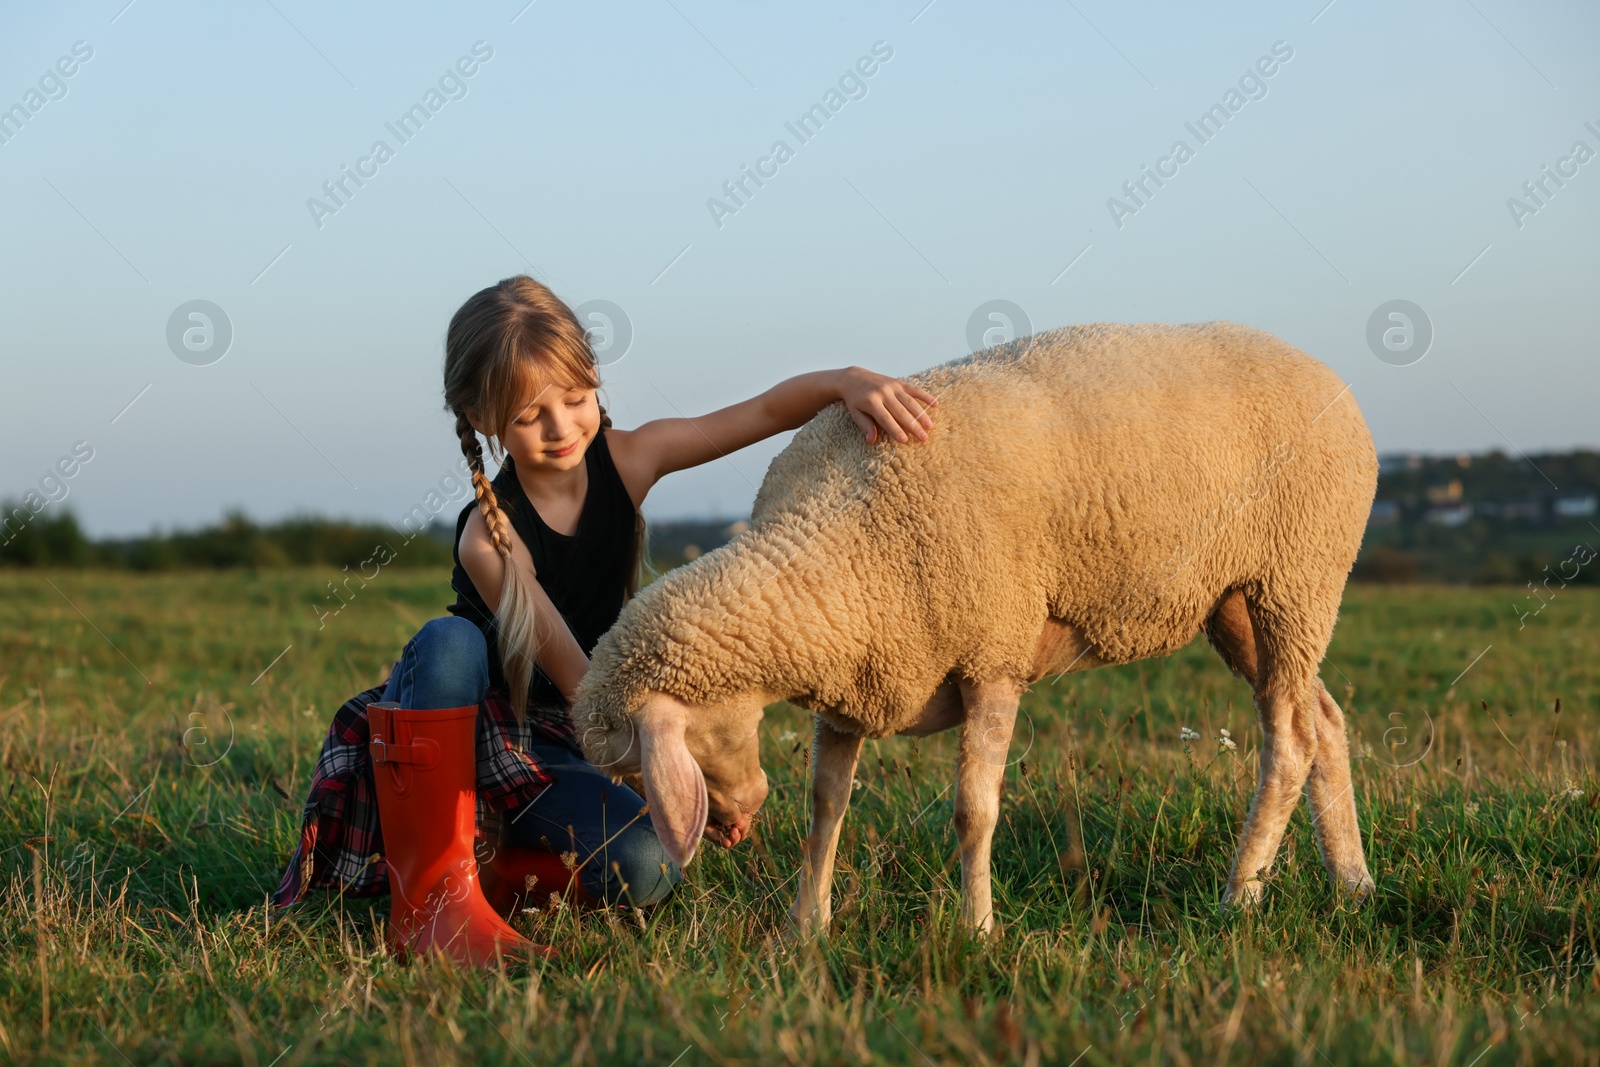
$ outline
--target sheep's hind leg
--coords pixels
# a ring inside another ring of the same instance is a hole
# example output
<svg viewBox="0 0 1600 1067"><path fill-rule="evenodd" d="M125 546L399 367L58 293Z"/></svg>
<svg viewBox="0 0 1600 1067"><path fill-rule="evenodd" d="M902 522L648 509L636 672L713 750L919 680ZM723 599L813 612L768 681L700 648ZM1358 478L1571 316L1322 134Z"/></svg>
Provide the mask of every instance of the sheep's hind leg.
<svg viewBox="0 0 1600 1067"><path fill-rule="evenodd" d="M791 910L791 918L798 933L804 937L825 932L831 918L831 880L841 825L849 800L862 741L862 737L839 732L819 717L815 721L815 733L812 766L812 822L804 847L803 865L797 898Z"/></svg>
<svg viewBox="0 0 1600 1067"><path fill-rule="evenodd" d="M961 682L961 691L966 713L959 747L954 817L960 849L963 892L962 916L965 923L987 935L994 927L991 876L992 838L998 821L1000 793L1019 702L1020 685L1010 679L986 683Z"/></svg>
<svg viewBox="0 0 1600 1067"><path fill-rule="evenodd" d="M1360 897L1368 896L1375 886L1366 863L1354 796L1347 737L1342 710L1326 688L1318 683L1317 746L1307 785L1307 800L1324 865L1337 887Z"/></svg>
<svg viewBox="0 0 1600 1067"><path fill-rule="evenodd" d="M1306 787L1307 801L1325 867L1338 886L1364 897L1374 886L1366 864L1354 798L1343 712L1319 680L1317 684L1316 747ZM1259 676L1256 634L1241 590L1234 590L1224 596L1204 626L1208 638L1230 669L1256 688Z"/></svg>
<svg viewBox="0 0 1600 1067"><path fill-rule="evenodd" d="M1263 731L1258 785L1242 828L1223 903L1248 906L1260 898L1263 878L1270 870L1312 764L1317 744L1314 704L1316 699L1314 687L1303 681L1287 685L1265 686L1256 698Z"/></svg>
<svg viewBox="0 0 1600 1067"><path fill-rule="evenodd" d="M1242 830L1223 902L1231 906L1249 905L1261 897L1263 876L1271 869L1289 820L1299 800L1318 750L1319 693L1323 690L1316 672L1331 634L1338 601L1336 592L1331 601L1335 610L1324 613L1294 604L1248 599L1248 611L1256 639L1257 669L1255 700L1263 733L1258 785Z"/></svg>

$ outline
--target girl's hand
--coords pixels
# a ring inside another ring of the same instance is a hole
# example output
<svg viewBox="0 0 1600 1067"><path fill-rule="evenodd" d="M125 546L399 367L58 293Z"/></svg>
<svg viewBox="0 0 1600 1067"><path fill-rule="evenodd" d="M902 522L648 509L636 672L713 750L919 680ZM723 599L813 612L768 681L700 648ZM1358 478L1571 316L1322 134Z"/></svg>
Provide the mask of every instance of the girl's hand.
<svg viewBox="0 0 1600 1067"><path fill-rule="evenodd" d="M870 445L878 441L881 432L900 442L906 442L912 434L919 440L926 440L932 423L928 410L937 404L936 398L921 387L857 367L852 367L840 372L839 396Z"/></svg>

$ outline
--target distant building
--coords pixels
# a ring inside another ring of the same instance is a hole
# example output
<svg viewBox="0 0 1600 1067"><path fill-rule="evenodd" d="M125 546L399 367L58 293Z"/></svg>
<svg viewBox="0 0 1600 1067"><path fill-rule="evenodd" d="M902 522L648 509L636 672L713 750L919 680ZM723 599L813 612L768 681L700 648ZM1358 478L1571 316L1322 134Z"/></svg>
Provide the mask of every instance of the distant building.
<svg viewBox="0 0 1600 1067"><path fill-rule="evenodd" d="M1463 525L1471 518L1473 513L1471 504L1462 502L1442 505L1428 509L1424 517L1427 522L1448 527L1457 527Z"/></svg>
<svg viewBox="0 0 1600 1067"><path fill-rule="evenodd" d="M1591 516L1597 512L1597 497L1593 494L1586 495L1565 497L1556 499L1552 507L1553 514L1558 517L1567 518L1573 518Z"/></svg>
<svg viewBox="0 0 1600 1067"><path fill-rule="evenodd" d="M1417 453L1388 453L1379 456L1379 468L1380 474L1392 473L1403 470L1419 470L1424 464L1426 457Z"/></svg>
<svg viewBox="0 0 1600 1067"><path fill-rule="evenodd" d="M1368 526L1386 526L1398 524L1401 517L1401 509L1399 503L1393 500L1377 500L1372 506L1368 522Z"/></svg>
<svg viewBox="0 0 1600 1067"><path fill-rule="evenodd" d="M1460 479L1452 479L1446 484L1429 486L1425 491L1427 500L1433 504L1446 504L1458 502L1462 499L1462 483Z"/></svg>

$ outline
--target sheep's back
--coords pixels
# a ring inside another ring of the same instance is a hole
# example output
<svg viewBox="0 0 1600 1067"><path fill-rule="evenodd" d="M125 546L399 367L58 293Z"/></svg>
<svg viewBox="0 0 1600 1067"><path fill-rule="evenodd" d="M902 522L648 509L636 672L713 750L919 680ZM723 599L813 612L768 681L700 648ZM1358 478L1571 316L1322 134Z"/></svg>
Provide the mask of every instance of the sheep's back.
<svg viewBox="0 0 1600 1067"><path fill-rule="evenodd" d="M1347 387L1322 364L1267 333L1224 322L1182 326L1102 324L1064 328L1009 343L910 377L939 397L928 442L868 446L840 404L824 411L774 460L757 498L752 524L818 529L842 524L856 528L854 582L842 590L893 623L875 636L874 659L918 676L906 692L931 691L950 670L976 678L1022 672L1045 614L1067 619L1084 630L1102 658L1119 662L1160 654L1186 644L1221 591L1253 582L1339 587L1354 559L1376 481L1376 460L1369 434Z"/></svg>

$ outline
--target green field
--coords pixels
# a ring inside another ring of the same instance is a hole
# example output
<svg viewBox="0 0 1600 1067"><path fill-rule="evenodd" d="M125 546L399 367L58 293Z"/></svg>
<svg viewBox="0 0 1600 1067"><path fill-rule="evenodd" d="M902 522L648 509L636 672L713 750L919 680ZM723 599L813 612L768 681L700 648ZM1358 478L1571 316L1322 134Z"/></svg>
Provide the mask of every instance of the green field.
<svg viewBox="0 0 1600 1067"><path fill-rule="evenodd" d="M753 844L701 853L681 890L654 912L544 913L519 919L532 936L565 948L561 961L481 974L393 961L380 948L382 902L318 899L285 913L264 906L296 836L303 794L330 715L343 699L381 679L406 638L445 604L445 573L385 571L329 617L325 569L136 574L87 571L0 572L0 1060L11 1062L468 1063L1364 1063L1495 1064L1600 1062L1600 929L1594 914L1600 837L1594 739L1600 719L1600 590L1568 588L1518 625L1519 588L1351 587L1322 677L1350 715L1360 815L1378 895L1359 909L1340 904L1324 876L1304 810L1296 815L1263 907L1241 916L1217 909L1237 829L1252 790L1258 736L1248 693L1200 640L1171 659L1070 676L1025 698L995 846L999 935L985 943L961 931L950 799L955 735L869 744L841 844L832 937L787 951L781 941L806 821L808 716L784 705L768 713L762 750L773 789ZM1087 872L1068 861L1070 818L1080 820ZM1237 752L1218 747L1221 728L1238 740Z"/></svg>

